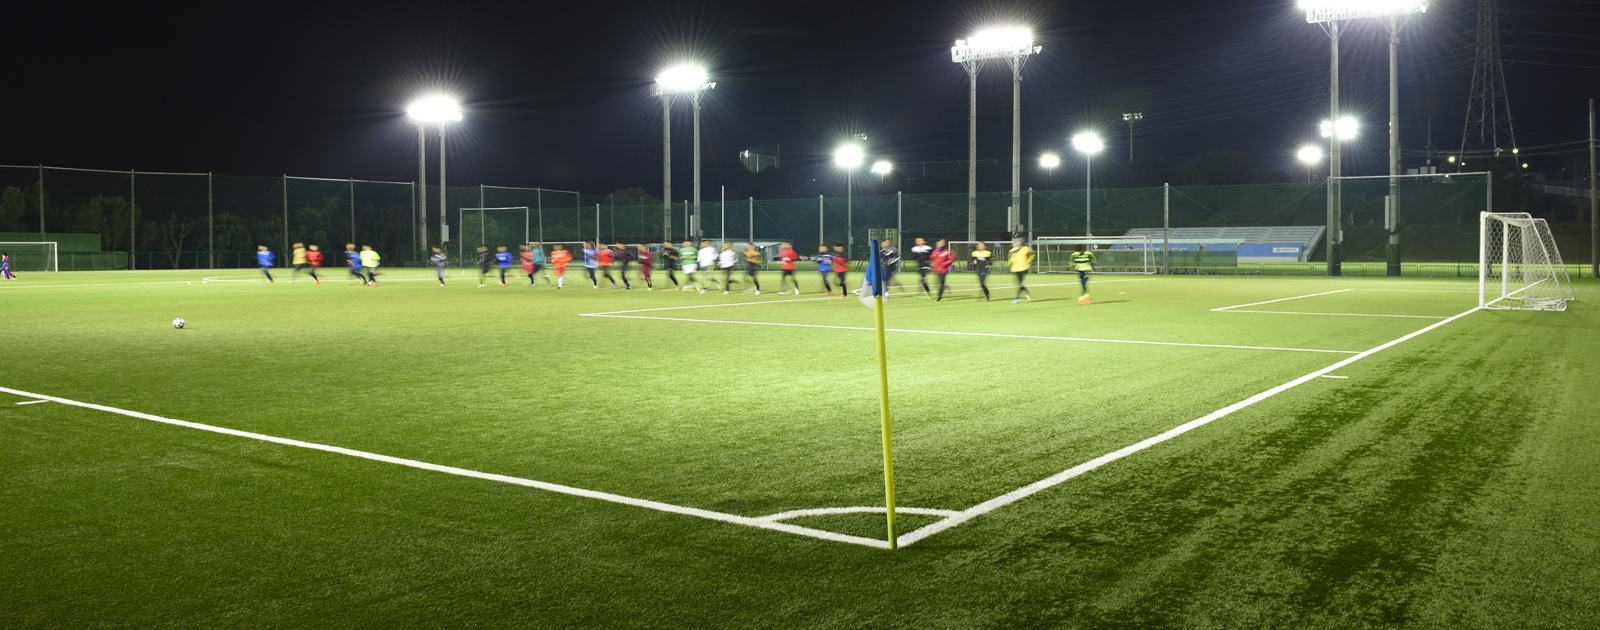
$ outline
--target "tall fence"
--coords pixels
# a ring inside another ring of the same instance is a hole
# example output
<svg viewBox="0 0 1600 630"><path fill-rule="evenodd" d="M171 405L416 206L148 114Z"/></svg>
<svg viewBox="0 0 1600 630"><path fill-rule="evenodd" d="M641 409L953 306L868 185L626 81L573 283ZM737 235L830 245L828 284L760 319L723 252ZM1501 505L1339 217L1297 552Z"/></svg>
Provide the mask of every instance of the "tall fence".
<svg viewBox="0 0 1600 630"><path fill-rule="evenodd" d="M293 242L305 242L337 253L346 242L373 246L392 264L419 265L440 241L439 187L418 188L415 183L285 176L249 177L192 173L122 172L35 166L0 166L0 232L100 234L100 251L119 254L88 257L93 267L146 269L252 267L256 246L265 245L282 255ZM1230 186L1185 186L1024 192L1020 212L1023 230L1030 236L1119 235L1136 228L1326 226L1326 182ZM684 200L670 206L619 204L613 196L566 191L481 185L445 189L450 237L444 249L455 260L470 260L477 246L514 248L525 241L680 242L691 235L694 211ZM704 201L699 211L698 237L716 240L792 241L801 251L814 251L818 244L846 244L855 260L865 255L868 229L897 228L905 238L968 240L968 196L959 193ZM1485 177L1403 180L1400 188L1402 260L1409 263L1467 264L1476 261L1476 215L1486 207L1489 183ZM1388 181L1382 179L1341 184L1345 263L1380 265L1385 261L1388 232L1383 220ZM1009 192L990 192L976 196L978 240L1007 241L1006 220ZM1591 260L1584 224L1552 222L1558 244L1570 264ZM1496 208L1504 196L1518 193L1495 182ZM1319 247L1312 260L1325 260L1325 248Z"/></svg>

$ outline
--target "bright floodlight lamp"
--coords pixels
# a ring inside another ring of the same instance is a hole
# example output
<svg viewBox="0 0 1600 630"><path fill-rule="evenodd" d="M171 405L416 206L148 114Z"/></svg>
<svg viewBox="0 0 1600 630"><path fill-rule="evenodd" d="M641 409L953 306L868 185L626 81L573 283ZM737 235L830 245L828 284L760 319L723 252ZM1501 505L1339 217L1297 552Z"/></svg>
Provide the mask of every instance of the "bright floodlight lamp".
<svg viewBox="0 0 1600 630"><path fill-rule="evenodd" d="M1301 162L1308 165L1319 163L1323 156L1322 152L1318 147L1307 146L1300 149L1297 153L1297 159Z"/></svg>
<svg viewBox="0 0 1600 630"><path fill-rule="evenodd" d="M1022 27L998 27L979 30L967 39L957 40L951 50L951 61L962 64L970 79L968 178L968 241L976 240L977 220L977 205L976 201L977 73L984 60L1004 60L1011 70L1013 87L1012 154L1012 199L1008 210L1007 227L1014 235L1020 232L1021 133L1020 126L1021 113L1020 100L1022 70L1029 57L1042 51L1042 47L1034 44L1032 29Z"/></svg>
<svg viewBox="0 0 1600 630"><path fill-rule="evenodd" d="M1104 147L1104 143L1097 135L1090 133L1076 134L1072 139L1072 144L1074 149L1090 155L1100 152Z"/></svg>
<svg viewBox="0 0 1600 630"><path fill-rule="evenodd" d="M1057 168L1060 164L1060 158L1054 154L1045 154L1040 157L1039 165L1044 168Z"/></svg>
<svg viewBox="0 0 1600 630"><path fill-rule="evenodd" d="M440 123L458 121L462 120L462 113L458 103L453 99L441 96L422 98L411 104L407 110L407 115L416 123Z"/></svg>
<svg viewBox="0 0 1600 630"><path fill-rule="evenodd" d="M864 160L864 154L860 147L852 145L848 145L838 149L835 153L835 163L839 166L846 168L852 169L861 165Z"/></svg>
<svg viewBox="0 0 1600 630"><path fill-rule="evenodd" d="M873 172L881 175L885 175L892 171L892 164L887 161L878 161L873 164L872 169Z"/></svg>
<svg viewBox="0 0 1600 630"><path fill-rule="evenodd" d="M1354 139L1358 133L1358 124L1356 120L1348 117L1338 119L1337 131L1339 139L1344 140ZM1319 126L1320 133L1322 137L1326 138L1331 136L1334 126L1328 121L1322 121Z"/></svg>
<svg viewBox="0 0 1600 630"><path fill-rule="evenodd" d="M951 50L953 62L961 63L989 59L1003 59L1016 56L1025 56L1040 52L1043 48L1034 45L1031 29L1023 28L991 28L981 30L964 40L957 40Z"/></svg>
<svg viewBox="0 0 1600 630"><path fill-rule="evenodd" d="M715 88L716 83L708 81L708 72L702 67L685 64L669 67L659 74L652 88L652 95L661 98L663 109L663 239L670 239L672 193L671 182L671 108L675 95L683 94L689 97L693 111L694 155L692 224L687 235L693 238L699 235L699 223L701 203L700 168L700 126L701 100L705 91Z"/></svg>
<svg viewBox="0 0 1600 630"><path fill-rule="evenodd" d="M1453 155L1452 155L1448 157L1448 162L1453 164L1457 162L1457 157Z"/></svg>
<svg viewBox="0 0 1600 630"><path fill-rule="evenodd" d="M1353 19L1407 15L1426 12L1429 4L1427 0L1300 0L1299 7L1306 12L1307 23L1319 23Z"/></svg>
<svg viewBox="0 0 1600 630"><path fill-rule="evenodd" d="M668 68L657 77L654 90L656 95L700 92L715 87L715 83L708 82L708 74L703 68L685 65Z"/></svg>

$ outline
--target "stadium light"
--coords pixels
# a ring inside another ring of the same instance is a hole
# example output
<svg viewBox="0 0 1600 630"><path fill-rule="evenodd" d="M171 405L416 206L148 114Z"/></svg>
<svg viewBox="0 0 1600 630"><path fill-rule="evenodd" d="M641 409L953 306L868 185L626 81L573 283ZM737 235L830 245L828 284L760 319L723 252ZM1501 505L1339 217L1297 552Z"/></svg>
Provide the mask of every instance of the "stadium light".
<svg viewBox="0 0 1600 630"><path fill-rule="evenodd" d="M862 147L856 144L847 144L836 150L834 156L835 164L844 169L847 175L847 243L848 251L853 251L853 173L865 162L865 156ZM877 165L874 165L873 170L877 171ZM857 138L865 138L858 135ZM888 162L880 162L886 165Z"/></svg>
<svg viewBox="0 0 1600 630"><path fill-rule="evenodd" d="M1322 25L1329 36L1331 44L1330 87L1330 119L1339 120L1339 55L1340 21L1367 18L1386 18L1389 35L1389 146L1389 198L1386 204L1386 223L1389 227L1388 262L1388 275L1400 276L1399 194L1398 65L1399 33L1404 16L1426 12L1428 0L1299 0L1298 7L1306 12L1306 22ZM1328 276L1341 276L1340 264L1342 256L1340 181L1342 164L1339 135L1332 135L1330 141L1330 171L1332 179L1328 191Z"/></svg>
<svg viewBox="0 0 1600 630"><path fill-rule="evenodd" d="M458 101L448 96L435 95L421 98L409 105L406 111L412 122L418 125L419 137L419 180L418 184L419 208L422 224L426 225L426 179L425 175L426 127L429 123L438 127L440 150L440 244L442 249L447 236L447 204L446 153L445 140L447 123L463 120L463 115ZM424 228L422 238L426 239Z"/></svg>
<svg viewBox="0 0 1600 630"><path fill-rule="evenodd" d="M886 175L892 171L892 164L889 162L880 160L874 163L872 167L872 172L882 175Z"/></svg>
<svg viewBox="0 0 1600 630"><path fill-rule="evenodd" d="M1097 134L1090 133L1076 134L1072 139L1073 148L1085 154L1086 176L1085 208L1086 220L1086 236L1092 238L1092 205L1091 201L1092 185L1092 156L1104 149L1104 144Z"/></svg>
<svg viewBox="0 0 1600 630"><path fill-rule="evenodd" d="M671 169L670 114L672 101L675 95L684 94L690 98L693 109L694 149L693 198L692 223L689 236L699 240L700 233L701 197L700 119L702 96L706 90L714 89L716 84L708 81L707 71L703 67L692 65L676 65L663 70L657 77L651 92L662 100L663 110L663 155L664 159L663 178L664 240L670 240L671 220Z"/></svg>
<svg viewBox="0 0 1600 630"><path fill-rule="evenodd" d="M1308 182L1312 180L1312 169L1322 159L1323 155L1322 151L1317 147L1308 145L1299 149L1296 155L1298 161L1305 165L1308 178Z"/></svg>
<svg viewBox="0 0 1600 630"><path fill-rule="evenodd" d="M1122 119L1128 124L1129 134L1129 161L1133 161L1133 127L1135 122L1142 120L1143 116L1142 112L1130 112L1122 114Z"/></svg>
<svg viewBox="0 0 1600 630"><path fill-rule="evenodd" d="M1044 168L1051 169L1058 167L1060 164L1060 158L1054 154L1045 154L1040 157L1039 165Z"/></svg>
<svg viewBox="0 0 1600 630"><path fill-rule="evenodd" d="M1457 160L1456 156L1452 155L1448 157L1448 162L1454 164Z"/></svg>
<svg viewBox="0 0 1600 630"><path fill-rule="evenodd" d="M1015 235L1020 232L1020 181L1021 165L1020 90L1022 69L1029 57L1042 51L1042 47L1034 44L1032 29L1021 27L999 27L979 30L967 39L957 40L951 50L951 61L962 64L970 77L968 188L968 241L977 241L976 193L977 79L979 67L984 60L1005 59L1013 75L1013 93L1012 202L1008 210L1008 230Z"/></svg>
<svg viewBox="0 0 1600 630"><path fill-rule="evenodd" d="M1348 117L1338 119L1337 130L1340 140L1347 140L1355 138L1358 134L1358 123L1355 119ZM1320 122L1319 129L1321 137L1327 138L1331 136L1335 126L1327 120Z"/></svg>

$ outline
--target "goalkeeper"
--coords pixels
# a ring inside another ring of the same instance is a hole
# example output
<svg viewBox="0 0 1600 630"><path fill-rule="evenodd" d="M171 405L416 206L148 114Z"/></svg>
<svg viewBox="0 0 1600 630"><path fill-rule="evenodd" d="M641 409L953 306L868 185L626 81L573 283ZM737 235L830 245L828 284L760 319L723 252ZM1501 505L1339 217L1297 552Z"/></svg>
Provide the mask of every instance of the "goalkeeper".
<svg viewBox="0 0 1600 630"><path fill-rule="evenodd" d="M1080 244L1077 249L1070 257L1070 261L1079 276L1082 293L1078 303L1085 304L1090 304L1090 297L1087 287L1089 279L1089 273L1093 271L1096 258L1094 254L1087 250L1087 246Z"/></svg>

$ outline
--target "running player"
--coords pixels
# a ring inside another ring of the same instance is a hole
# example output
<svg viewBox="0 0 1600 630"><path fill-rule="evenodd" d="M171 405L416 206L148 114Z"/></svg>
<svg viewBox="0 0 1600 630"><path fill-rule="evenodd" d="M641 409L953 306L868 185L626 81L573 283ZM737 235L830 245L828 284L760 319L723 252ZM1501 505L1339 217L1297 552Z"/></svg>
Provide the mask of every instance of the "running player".
<svg viewBox="0 0 1600 630"><path fill-rule="evenodd" d="M635 257L639 265L638 269L641 278L647 286L647 291L653 291L652 270L653 258L647 246L642 244L637 247L637 253Z"/></svg>
<svg viewBox="0 0 1600 630"><path fill-rule="evenodd" d="M759 268L763 260L762 254L754 244L747 243L743 254L745 259L746 269L746 273L752 283L754 294L759 296L760 292L758 274Z"/></svg>
<svg viewBox="0 0 1600 630"><path fill-rule="evenodd" d="M901 259L900 251L892 245L892 239L884 239L880 244L880 263L883 269L885 291L891 285L900 287L902 292L905 292L904 288L895 277L899 270Z"/></svg>
<svg viewBox="0 0 1600 630"><path fill-rule="evenodd" d="M915 244L911 249L912 259L916 263L919 275L919 282L922 292L919 297L932 297L927 278L931 270L930 261L933 248L928 245L925 239L920 237L915 239Z"/></svg>
<svg viewBox="0 0 1600 630"><path fill-rule="evenodd" d="M360 258L365 275L367 286L375 287L378 284L376 278L378 274L378 269L380 265L381 257L370 245L363 245Z"/></svg>
<svg viewBox="0 0 1600 630"><path fill-rule="evenodd" d="M779 295L785 294L786 282L793 283L795 295L800 295L800 287L795 273L795 262L801 258L790 242L782 242L779 256L782 263L782 274L780 278L780 288Z"/></svg>
<svg viewBox="0 0 1600 630"><path fill-rule="evenodd" d="M268 281L272 284L274 281L270 273L275 260L275 255L264 245L259 245L257 253L258 265Z"/></svg>
<svg viewBox="0 0 1600 630"><path fill-rule="evenodd" d="M1094 253L1087 250L1087 245L1079 244L1076 251L1071 255L1070 260L1078 274L1080 279L1081 293L1079 303L1086 305L1092 303L1087 287L1089 275L1094 269L1096 258Z"/></svg>
<svg viewBox="0 0 1600 630"><path fill-rule="evenodd" d="M536 286L536 276L547 267L546 256L541 243L535 242L529 245L529 252L531 261L532 269L530 273L530 287ZM546 281L548 286L553 286L547 271L542 276Z"/></svg>
<svg viewBox="0 0 1600 630"><path fill-rule="evenodd" d="M738 253L733 250L731 242L723 241L721 250L718 254L718 269L722 272L723 282L724 294L730 293L731 287L731 280L733 271L738 259Z"/></svg>
<svg viewBox="0 0 1600 630"><path fill-rule="evenodd" d="M1023 238L1018 237L1013 240L1013 247L1009 250L1008 257L1011 272L1015 274L1017 281L1017 295L1012 304L1020 302L1024 297L1031 301L1031 293L1025 286L1025 279L1034 258L1033 250L1025 244Z"/></svg>
<svg viewBox="0 0 1600 630"><path fill-rule="evenodd" d="M567 267L572 259L572 254L562 245L558 244L554 246L551 256L552 263L555 268L556 284L557 289L563 288L565 279L564 275Z"/></svg>
<svg viewBox="0 0 1600 630"><path fill-rule="evenodd" d="M448 262L447 256L442 252L440 247L433 247L432 252L429 258L429 262L435 267L438 280L441 287L446 285L445 272Z"/></svg>
<svg viewBox="0 0 1600 630"><path fill-rule="evenodd" d="M628 277L628 266L633 260L633 255L625 245L621 243L615 243L612 248L614 260L620 263L619 274L622 280L625 289L631 290L631 284Z"/></svg>
<svg viewBox="0 0 1600 630"><path fill-rule="evenodd" d="M0 278L9 279L17 279L17 277L11 270L11 259L8 253L0 252Z"/></svg>
<svg viewBox="0 0 1600 630"><path fill-rule="evenodd" d="M937 246L930 255L931 271L938 277L939 288L936 301L941 301L946 288L947 276L954 261L954 256L949 247L946 239L937 240Z"/></svg>
<svg viewBox="0 0 1600 630"><path fill-rule="evenodd" d="M847 282L847 276L849 269L849 262L844 246L836 242L833 246L833 267L835 272L837 284L840 288L841 297L849 298L850 292Z"/></svg>
<svg viewBox="0 0 1600 630"><path fill-rule="evenodd" d="M670 280L675 288L681 288L676 276L676 270L681 264L679 252L670 241L663 241L661 255L661 265L667 273Z"/></svg>
<svg viewBox="0 0 1600 630"><path fill-rule="evenodd" d="M598 260L598 254L592 243L585 241L582 244L583 265L586 273L590 279L594 289L599 289L596 273L599 265Z"/></svg>
<svg viewBox="0 0 1600 630"><path fill-rule="evenodd" d="M718 257L718 253L711 240L704 240L700 249L697 254L697 263L700 270L700 277L704 277L714 271ZM711 282L701 282L697 281L697 285L701 285L701 292L704 293L704 288ZM714 281L714 274L712 278Z"/></svg>
<svg viewBox="0 0 1600 630"><path fill-rule="evenodd" d="M820 275L823 288L825 289L825 294L830 296L834 293L829 283L829 275L833 270L833 255L826 244L820 244L818 252L812 259L817 263L817 269Z"/></svg>
<svg viewBox="0 0 1600 630"><path fill-rule="evenodd" d="M323 255L317 245L310 245L306 254L306 258L309 268L310 275L316 284L320 284L320 279L317 274L323 262Z"/></svg>
<svg viewBox="0 0 1600 630"><path fill-rule="evenodd" d="M988 249L985 242L978 241L971 255L971 264L977 275L980 287L987 302L991 297L986 282L990 269L993 252Z"/></svg>
<svg viewBox="0 0 1600 630"><path fill-rule="evenodd" d="M360 255L354 243L347 243L345 253L349 267L349 274L363 284L365 284L365 278L362 272L362 267Z"/></svg>
<svg viewBox="0 0 1600 630"><path fill-rule="evenodd" d="M477 263L480 269L480 281L479 288L485 287L485 280L489 273L491 264L493 260L493 255L484 244L477 247L478 256Z"/></svg>
<svg viewBox="0 0 1600 630"><path fill-rule="evenodd" d="M679 254L682 267L685 274L685 284L682 289L686 291L691 289L690 284L701 293L706 292L698 274L701 267L699 262L700 252L693 244L692 240L684 240Z"/></svg>
<svg viewBox="0 0 1600 630"><path fill-rule="evenodd" d="M514 257L505 246L497 246L496 253L494 259L498 268L500 283L503 287L507 286L506 279L506 273L513 263Z"/></svg>
<svg viewBox="0 0 1600 630"><path fill-rule="evenodd" d="M293 243L292 250L292 257L291 261L292 265L291 283L295 282L302 270L306 269L308 265L306 257L306 249L303 243Z"/></svg>
<svg viewBox="0 0 1600 630"><path fill-rule="evenodd" d="M611 282L612 288L617 288L617 283L615 279L611 274L611 266L615 260L615 254L611 248L597 243L595 250L598 269L600 276ZM596 281L596 286L598 289L598 284Z"/></svg>

